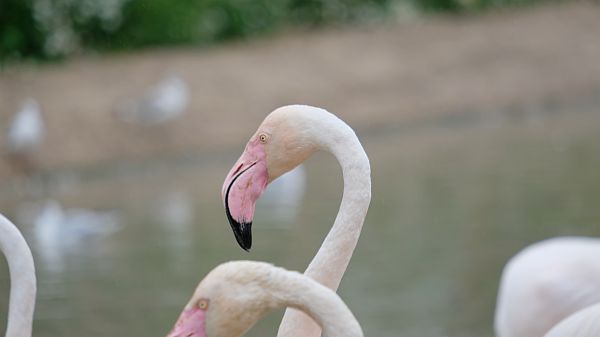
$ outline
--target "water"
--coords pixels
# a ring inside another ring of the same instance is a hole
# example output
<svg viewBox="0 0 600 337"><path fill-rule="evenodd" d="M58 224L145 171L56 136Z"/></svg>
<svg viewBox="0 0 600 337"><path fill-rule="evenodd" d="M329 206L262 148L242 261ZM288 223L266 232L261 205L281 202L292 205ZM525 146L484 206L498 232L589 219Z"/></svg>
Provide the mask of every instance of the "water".
<svg viewBox="0 0 600 337"><path fill-rule="evenodd" d="M593 108L563 108L559 112L477 118L435 119L426 124L389 126L384 129L356 127L372 162L373 199L360 242L339 291L360 321L367 336L492 336L492 323L496 292L501 270L507 259L529 243L560 235L600 235L600 132L600 115ZM37 261L39 290L34 327L34 336L165 336L200 279L219 262L235 259L266 260L290 269L304 269L335 218L343 186L338 166L333 157L319 153L307 162L307 191L296 217L284 223L269 217L269 209L259 208L255 220L253 250L244 253L235 242L221 206L220 189L223 178L241 150L243 143L235 153L204 154L179 160L85 172L53 172L39 178L44 187L28 200L58 197L66 206L120 209L125 227L108 237L83 239L48 251L30 226L21 226ZM0 186L0 207L14 220L18 205L23 200L10 193L23 183ZM248 336L274 336L282 311L271 314L252 329ZM5 264L0 266L0 317L6 317L8 278Z"/></svg>

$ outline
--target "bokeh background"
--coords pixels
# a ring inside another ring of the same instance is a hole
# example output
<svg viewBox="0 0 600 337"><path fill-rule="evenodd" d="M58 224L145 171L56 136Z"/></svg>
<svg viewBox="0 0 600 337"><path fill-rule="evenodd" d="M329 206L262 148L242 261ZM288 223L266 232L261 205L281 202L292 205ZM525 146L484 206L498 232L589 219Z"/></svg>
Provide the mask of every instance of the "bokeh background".
<svg viewBox="0 0 600 337"><path fill-rule="evenodd" d="M30 244L37 264L38 290L34 336L165 336L199 280L218 263L234 259L265 260L290 269L304 270L333 222L342 193L341 172L333 157L321 153L268 189L255 214L253 250L248 254L237 247L221 205L220 190L224 177L263 118L278 105L301 103L324 107L348 122L361 138L372 164L373 197L360 242L339 291L369 336L493 336L493 312L500 271L509 258L530 243L560 235L600 236L600 8L597 3L505 0L286 0L271 1L67 0L1 0L0 13L0 211L16 222ZM256 326L248 336L275 335L282 312L274 312ZM6 317L9 283L7 266L0 263L0 318Z"/></svg>

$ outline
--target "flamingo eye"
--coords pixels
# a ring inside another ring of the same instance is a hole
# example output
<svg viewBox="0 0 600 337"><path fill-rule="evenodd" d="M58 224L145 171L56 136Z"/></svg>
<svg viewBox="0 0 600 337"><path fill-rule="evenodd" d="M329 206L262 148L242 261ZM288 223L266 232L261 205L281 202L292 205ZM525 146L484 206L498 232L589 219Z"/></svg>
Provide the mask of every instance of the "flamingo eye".
<svg viewBox="0 0 600 337"><path fill-rule="evenodd" d="M258 137L260 142L264 144L268 142L269 136L267 134L263 133L260 133Z"/></svg>
<svg viewBox="0 0 600 337"><path fill-rule="evenodd" d="M202 310L207 310L209 305L209 300L207 299L200 299L198 303L197 302L197 307Z"/></svg>

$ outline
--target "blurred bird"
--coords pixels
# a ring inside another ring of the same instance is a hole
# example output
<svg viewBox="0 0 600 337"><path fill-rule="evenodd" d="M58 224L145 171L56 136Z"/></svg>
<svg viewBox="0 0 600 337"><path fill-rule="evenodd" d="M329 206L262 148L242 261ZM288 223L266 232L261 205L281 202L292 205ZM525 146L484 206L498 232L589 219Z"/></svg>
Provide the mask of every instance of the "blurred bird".
<svg viewBox="0 0 600 337"><path fill-rule="evenodd" d="M126 99L117 106L115 112L118 118L126 122L150 125L159 124L177 117L184 113L189 103L189 88L184 79L176 75L169 75L156 85L148 89L145 93L138 97Z"/></svg>
<svg viewBox="0 0 600 337"><path fill-rule="evenodd" d="M62 272L66 266L65 258L72 252L80 253L82 249L90 250L90 243L100 243L105 238L118 231L122 228L122 219L120 214L115 211L102 211L80 208L65 209L57 200L52 199L40 202L23 202L17 209L17 217L20 223L31 225L37 251L46 269L56 272Z"/></svg>
<svg viewBox="0 0 600 337"><path fill-rule="evenodd" d="M87 237L110 234L114 232L120 228L118 215L113 211L96 211L82 208L64 209L58 201L54 200L49 200L35 221L35 226L45 233L54 233L58 230L65 232L71 232L67 234L75 234L81 237Z"/></svg>
<svg viewBox="0 0 600 337"><path fill-rule="evenodd" d="M194 217L194 208L191 199L186 193L179 191L172 191L159 196L152 207L155 214L155 218L162 224L163 224L168 233L186 232Z"/></svg>
<svg viewBox="0 0 600 337"><path fill-rule="evenodd" d="M17 155L25 155L33 151L39 147L43 140L45 133L45 127L43 122L39 105L34 99L30 98L23 102L20 110L15 115L11 123L8 131L7 140L8 150L10 154Z"/></svg>
<svg viewBox="0 0 600 337"><path fill-rule="evenodd" d="M99 211L80 208L64 209L58 201L54 200L50 200L45 202L38 214L34 219L34 230L36 238L41 245L50 248L57 248L74 245L92 239L105 237L117 231L121 228L120 216L114 211Z"/></svg>
<svg viewBox="0 0 600 337"><path fill-rule="evenodd" d="M257 203L257 208L268 209L269 216L273 218L274 222L282 226L290 224L298 215L301 210L306 186L306 171L304 165L300 165L271 182Z"/></svg>

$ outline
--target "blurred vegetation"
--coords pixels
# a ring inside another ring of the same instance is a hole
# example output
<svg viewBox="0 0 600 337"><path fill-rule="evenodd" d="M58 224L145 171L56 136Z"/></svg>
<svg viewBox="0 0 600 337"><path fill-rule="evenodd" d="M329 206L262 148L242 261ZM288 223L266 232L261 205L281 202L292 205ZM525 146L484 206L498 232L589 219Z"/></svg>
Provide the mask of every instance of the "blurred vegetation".
<svg viewBox="0 0 600 337"><path fill-rule="evenodd" d="M85 50L118 50L170 44L208 44L213 42L265 33L291 25L311 26L329 24L382 20L408 12L412 15L423 12L460 12L507 6L535 1L531 0L0 0L0 61L28 58L60 58Z"/></svg>

